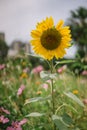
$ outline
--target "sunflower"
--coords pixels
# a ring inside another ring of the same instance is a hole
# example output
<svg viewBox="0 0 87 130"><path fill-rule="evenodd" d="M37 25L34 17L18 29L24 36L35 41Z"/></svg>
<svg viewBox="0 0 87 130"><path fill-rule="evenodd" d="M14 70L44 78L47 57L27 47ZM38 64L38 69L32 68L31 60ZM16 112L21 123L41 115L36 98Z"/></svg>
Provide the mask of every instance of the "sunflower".
<svg viewBox="0 0 87 130"><path fill-rule="evenodd" d="M49 17L46 18L46 19L39 23L37 23L36 28L36 29L31 31L31 35L32 39L30 42L33 47L34 52L39 55L48 60L50 60L54 58L54 57L58 59L63 57L66 53L65 49L69 47L70 46L71 36L69 26L67 26L63 27L64 22L62 21L64 20L60 20L57 24L58 25L54 26L54 22L52 17L47 18Z"/></svg>

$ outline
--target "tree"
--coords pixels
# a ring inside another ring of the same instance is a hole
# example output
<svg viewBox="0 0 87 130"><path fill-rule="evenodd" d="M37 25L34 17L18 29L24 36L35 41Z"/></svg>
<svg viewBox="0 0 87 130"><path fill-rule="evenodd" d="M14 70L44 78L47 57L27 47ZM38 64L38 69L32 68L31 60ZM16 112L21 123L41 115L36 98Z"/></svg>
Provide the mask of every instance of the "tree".
<svg viewBox="0 0 87 130"><path fill-rule="evenodd" d="M71 29L72 37L74 41L75 41L77 46L78 46L78 51L77 51L79 55L81 58L86 57L87 57L87 8L81 7L80 7L74 11L71 11L71 16L68 20L69 23L67 24L70 25Z"/></svg>
<svg viewBox="0 0 87 130"><path fill-rule="evenodd" d="M1 40L0 41L0 62L4 61L5 57L6 58L8 51L8 47L5 41Z"/></svg>

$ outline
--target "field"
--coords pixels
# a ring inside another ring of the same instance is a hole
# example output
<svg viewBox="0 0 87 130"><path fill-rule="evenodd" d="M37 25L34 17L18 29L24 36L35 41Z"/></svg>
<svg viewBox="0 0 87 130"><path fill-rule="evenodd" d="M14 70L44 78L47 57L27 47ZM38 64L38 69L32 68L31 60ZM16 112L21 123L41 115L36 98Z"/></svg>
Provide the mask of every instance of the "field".
<svg viewBox="0 0 87 130"><path fill-rule="evenodd" d="M87 79L86 75L75 75L75 73L68 68L66 64L57 67L54 74L50 74L50 72L49 67L47 70L43 65L37 64L36 66L32 66L28 59L24 58L16 58L14 59L9 60L5 63L0 65L0 130L54 130L87 130ZM52 85L53 83L53 88L51 87Z"/></svg>

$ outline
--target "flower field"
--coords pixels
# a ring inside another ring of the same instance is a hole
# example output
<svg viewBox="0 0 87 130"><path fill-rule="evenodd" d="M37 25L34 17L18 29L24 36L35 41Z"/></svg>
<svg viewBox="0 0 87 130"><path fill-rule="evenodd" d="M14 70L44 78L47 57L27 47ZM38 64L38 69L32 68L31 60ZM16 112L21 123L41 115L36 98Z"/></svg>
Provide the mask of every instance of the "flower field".
<svg viewBox="0 0 87 130"><path fill-rule="evenodd" d="M6 60L2 58L4 62L0 64L0 130L87 130L87 67L86 63L87 63L86 55L81 59L80 55L74 59L68 60L70 59L63 59L64 55L65 55L68 48L72 46L71 39L72 41L71 31L69 26L64 26L64 21L60 20L55 26L54 21L52 17L47 18L36 24L36 29L31 31L31 35L32 39L30 43L34 52L36 53L35 55L31 54L27 54L24 52L20 52L20 55L12 58L7 58ZM3 55L3 49L1 53Z"/></svg>
<svg viewBox="0 0 87 130"><path fill-rule="evenodd" d="M28 58L15 58L15 59L9 60L5 63L4 64L0 64L0 130L53 130L53 125L57 126L56 127L55 129L62 130L87 130L87 77L84 75L77 75L77 76L70 70L69 69L66 64L59 66L56 67L54 75L50 74L50 72L49 67L46 71L46 68L40 64L33 67ZM53 93L54 97L54 105L55 113L53 114L52 100L51 89L51 80L54 79L53 81L54 85Z"/></svg>

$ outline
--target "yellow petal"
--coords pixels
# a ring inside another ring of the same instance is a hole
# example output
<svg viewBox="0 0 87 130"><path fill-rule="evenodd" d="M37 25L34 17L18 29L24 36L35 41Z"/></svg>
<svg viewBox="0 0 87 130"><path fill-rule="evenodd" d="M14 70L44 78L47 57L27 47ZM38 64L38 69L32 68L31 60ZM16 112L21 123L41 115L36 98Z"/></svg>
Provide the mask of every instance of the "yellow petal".
<svg viewBox="0 0 87 130"><path fill-rule="evenodd" d="M38 39L34 39L30 41L31 44L35 46L38 44L40 44L40 40Z"/></svg>
<svg viewBox="0 0 87 130"><path fill-rule="evenodd" d="M61 30L60 28L60 33L64 35L69 35L71 31L72 30L70 30L66 28L62 28Z"/></svg>
<svg viewBox="0 0 87 130"><path fill-rule="evenodd" d="M38 30L32 30L31 35L33 38L39 38L41 35L41 30L40 29Z"/></svg>
<svg viewBox="0 0 87 130"><path fill-rule="evenodd" d="M57 28L58 30L63 26L64 22L63 20L60 20L56 26L56 30Z"/></svg>
<svg viewBox="0 0 87 130"><path fill-rule="evenodd" d="M54 24L53 18L51 17L48 18L47 16L45 23L46 21L46 24L48 28L52 28Z"/></svg>

